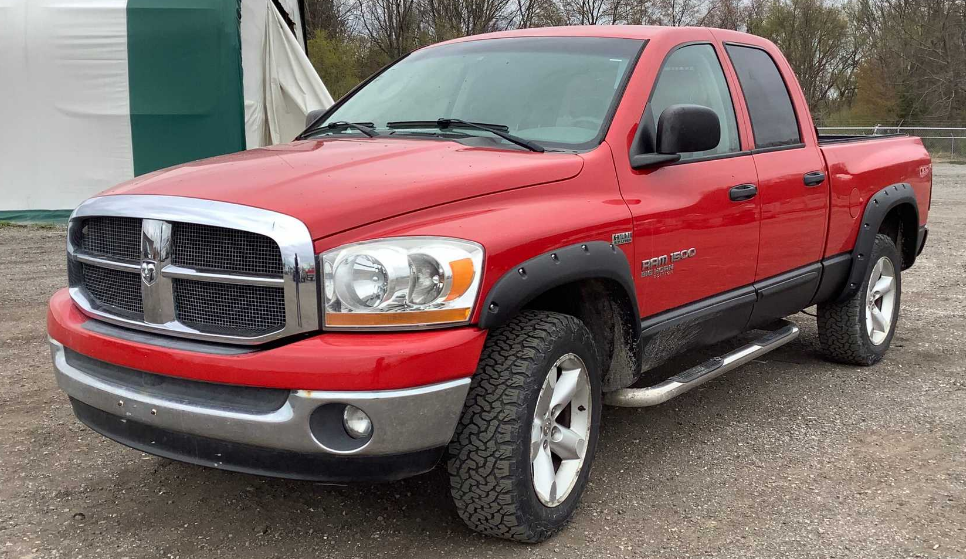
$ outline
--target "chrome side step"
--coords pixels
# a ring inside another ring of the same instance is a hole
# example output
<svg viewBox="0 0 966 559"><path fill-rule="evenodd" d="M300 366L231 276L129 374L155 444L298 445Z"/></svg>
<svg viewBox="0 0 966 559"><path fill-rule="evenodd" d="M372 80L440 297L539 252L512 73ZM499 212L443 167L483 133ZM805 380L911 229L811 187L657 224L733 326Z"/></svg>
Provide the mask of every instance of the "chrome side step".
<svg viewBox="0 0 966 559"><path fill-rule="evenodd" d="M621 407L644 407L657 405L665 402L784 345L798 337L800 331L798 326L792 322L782 320L778 329L771 331L757 340L722 356L715 357L674 376L656 385L644 388L625 388L604 395L604 403Z"/></svg>

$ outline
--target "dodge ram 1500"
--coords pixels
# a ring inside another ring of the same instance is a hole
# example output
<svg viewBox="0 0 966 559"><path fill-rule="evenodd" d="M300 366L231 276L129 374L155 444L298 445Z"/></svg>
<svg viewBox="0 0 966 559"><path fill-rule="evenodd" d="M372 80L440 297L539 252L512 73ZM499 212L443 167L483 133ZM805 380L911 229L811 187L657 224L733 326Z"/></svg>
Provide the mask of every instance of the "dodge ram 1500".
<svg viewBox="0 0 966 559"><path fill-rule="evenodd" d="M713 28L611 27L531 29L463 38L418 50L378 72L325 111L311 114L305 131L291 143L191 163L141 176L80 204L68 222L68 286L49 301L48 327L56 377L82 423L111 439L151 454L239 472L334 482L398 479L446 464L457 511L473 530L530 543L548 538L569 520L591 473L604 403L633 407L659 404L794 339L799 328L784 318L816 304L819 340L830 360L855 365L875 364L889 348L899 320L902 271L913 265L926 240L931 186L931 160L918 138L897 135L868 138L819 136L790 65L772 43L751 35ZM676 355L754 330L758 339L665 379L647 374Z"/></svg>

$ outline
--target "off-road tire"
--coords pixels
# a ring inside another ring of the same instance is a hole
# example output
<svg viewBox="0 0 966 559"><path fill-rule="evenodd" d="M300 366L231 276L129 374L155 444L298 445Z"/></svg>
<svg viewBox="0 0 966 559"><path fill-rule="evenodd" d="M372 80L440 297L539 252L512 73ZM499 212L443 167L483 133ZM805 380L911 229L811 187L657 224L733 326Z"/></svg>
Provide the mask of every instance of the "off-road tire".
<svg viewBox="0 0 966 559"><path fill-rule="evenodd" d="M543 542L564 527L574 512L587 481L597 443L602 405L599 362L591 333L581 321L569 315L542 311L525 311L505 325L490 332L469 391L464 409L448 451L448 470L452 495L459 515L470 528L487 535L529 543ZM582 469L570 494L562 503L552 508L541 503L534 489L530 456L531 427L540 390L551 368L558 358L569 353L577 354L587 367L591 386L591 426Z"/></svg>
<svg viewBox="0 0 966 559"><path fill-rule="evenodd" d="M880 361L888 349L897 327L901 298L901 257L892 239L885 234L878 234L875 239L863 283L855 293L845 301L824 303L818 306L817 322L819 338L822 350L828 359L844 364L868 366ZM883 255L891 260L895 270L896 296L891 323L891 329L883 342L878 345L872 344L866 326L866 309L870 279L874 265Z"/></svg>

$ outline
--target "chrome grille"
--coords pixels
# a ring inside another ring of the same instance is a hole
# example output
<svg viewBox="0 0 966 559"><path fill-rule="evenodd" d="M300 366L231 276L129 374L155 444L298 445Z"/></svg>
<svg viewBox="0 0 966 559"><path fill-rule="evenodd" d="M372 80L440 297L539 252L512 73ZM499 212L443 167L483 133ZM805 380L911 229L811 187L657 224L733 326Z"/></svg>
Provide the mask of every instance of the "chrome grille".
<svg viewBox="0 0 966 559"><path fill-rule="evenodd" d="M81 204L71 217L68 233L68 267L72 298L87 315L123 326L182 337L240 344L255 344L320 328L315 253L311 235L303 223L291 216L252 207L221 202L170 196L138 195L115 195L95 198Z"/></svg>
<svg viewBox="0 0 966 559"><path fill-rule="evenodd" d="M120 217L98 217L85 220L80 231L81 239L81 248L86 252L99 257L112 258L124 261L137 262L141 261L141 219Z"/></svg>
<svg viewBox="0 0 966 559"><path fill-rule="evenodd" d="M284 289L280 288L234 284L212 283L175 279L173 283L177 318L182 323L202 331L217 333L229 333L252 336L271 332L283 328L285 321Z"/></svg>
<svg viewBox="0 0 966 559"><path fill-rule="evenodd" d="M138 274L89 265L81 264L83 281L85 288L98 305L122 314L139 316L143 314L143 307L141 291L141 280Z"/></svg>
<svg viewBox="0 0 966 559"><path fill-rule="evenodd" d="M278 245L268 237L247 231L187 223L173 223L172 228L172 261L175 265L204 270L215 270L251 274L282 275L282 259Z"/></svg>

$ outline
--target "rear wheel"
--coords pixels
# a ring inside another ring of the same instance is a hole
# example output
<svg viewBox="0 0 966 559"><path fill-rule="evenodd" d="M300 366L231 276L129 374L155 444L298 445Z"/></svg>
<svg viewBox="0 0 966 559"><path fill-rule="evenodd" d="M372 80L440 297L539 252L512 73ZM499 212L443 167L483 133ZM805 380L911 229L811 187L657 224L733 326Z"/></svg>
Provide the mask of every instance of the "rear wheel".
<svg viewBox="0 0 966 559"><path fill-rule="evenodd" d="M489 535L526 542L541 542L562 528L572 516L588 478L598 436L601 401L601 393L596 351L590 331L573 316L541 311L526 311L489 335L449 452L448 468L454 501L461 518L473 529Z"/></svg>
<svg viewBox="0 0 966 559"><path fill-rule="evenodd" d="M869 266L863 283L854 295L845 301L822 304L818 308L818 332L823 352L832 360L848 364L870 365L880 361L888 349L894 336L899 314L901 291L901 262L899 253L892 239L886 235L878 234L875 240Z"/></svg>

